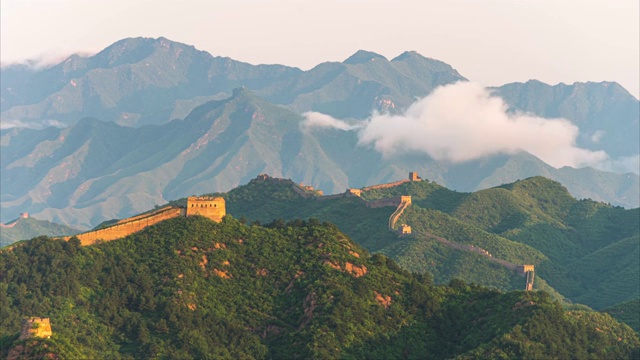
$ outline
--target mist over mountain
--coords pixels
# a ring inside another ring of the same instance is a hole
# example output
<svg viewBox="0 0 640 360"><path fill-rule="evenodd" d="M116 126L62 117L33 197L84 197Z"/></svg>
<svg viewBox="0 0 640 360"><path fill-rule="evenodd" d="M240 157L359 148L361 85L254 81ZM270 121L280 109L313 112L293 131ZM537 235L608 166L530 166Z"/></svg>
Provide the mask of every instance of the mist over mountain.
<svg viewBox="0 0 640 360"><path fill-rule="evenodd" d="M511 111L525 111L549 118L564 118L570 120L580 128L580 133L577 139L577 145L583 148L594 150L605 149L607 153L612 159L626 160L626 164L619 161L608 165L609 170L638 172L638 152L640 148L640 108L638 100L620 85L614 82L560 84L553 86L535 80L531 80L525 83L513 83L494 88L495 93L504 99L511 107Z"/></svg>
<svg viewBox="0 0 640 360"><path fill-rule="evenodd" d="M439 87L467 80L448 64L408 51L391 60L376 53L360 50L343 62L325 62L307 71L280 65L253 65L211 55L190 46L164 39L132 38L119 41L93 56L75 55L52 67L38 70L18 65L1 68L1 118L2 221L8 221L26 210L44 219L89 228L105 220L124 217L176 198L196 193L226 191L264 172L310 184L328 193L404 178L408 171L418 171L427 178L460 191L479 190L539 174L562 182L574 196L629 207L639 206L639 177L635 174L619 174L587 168L553 167L523 150L494 153L463 162L451 162L417 151L387 156L360 142L356 133L326 128L304 132L302 112L313 111L356 124L375 112L384 116L397 116ZM509 84L493 89L509 106L508 112L526 112L539 117L564 117L578 130L575 147L609 155L607 170L638 172L634 164L638 147L638 101L616 83L581 83L551 86L532 80L525 84Z"/></svg>

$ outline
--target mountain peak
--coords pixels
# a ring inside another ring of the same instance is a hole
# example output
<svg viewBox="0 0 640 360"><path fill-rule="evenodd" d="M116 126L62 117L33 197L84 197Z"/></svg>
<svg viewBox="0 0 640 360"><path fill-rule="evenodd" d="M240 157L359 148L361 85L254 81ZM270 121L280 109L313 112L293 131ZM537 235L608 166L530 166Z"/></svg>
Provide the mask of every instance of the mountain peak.
<svg viewBox="0 0 640 360"><path fill-rule="evenodd" d="M137 62L143 59L153 53L155 47L156 39L139 37L137 38L128 38L120 40L114 43L98 53L92 59L101 67L113 67L124 64Z"/></svg>
<svg viewBox="0 0 640 360"><path fill-rule="evenodd" d="M372 52L364 50L359 50L352 55L343 62L345 64L350 64L352 65L365 63L377 59L382 59L388 61L385 57L379 54Z"/></svg>
<svg viewBox="0 0 640 360"><path fill-rule="evenodd" d="M390 61L402 61L413 58L428 59L417 52L417 51L412 50L410 51L406 51L399 55Z"/></svg>
<svg viewBox="0 0 640 360"><path fill-rule="evenodd" d="M172 41L164 37L154 38L137 37L135 38L125 38L114 43L95 55L93 59L99 67L114 67L119 65L136 63L150 56L155 53L178 48L183 51L189 49L196 51L195 47L181 43Z"/></svg>
<svg viewBox="0 0 640 360"><path fill-rule="evenodd" d="M252 101L256 99L257 98L255 94L246 87L245 86L241 86L232 90L232 95L229 99L229 100L233 99L237 99L245 101Z"/></svg>

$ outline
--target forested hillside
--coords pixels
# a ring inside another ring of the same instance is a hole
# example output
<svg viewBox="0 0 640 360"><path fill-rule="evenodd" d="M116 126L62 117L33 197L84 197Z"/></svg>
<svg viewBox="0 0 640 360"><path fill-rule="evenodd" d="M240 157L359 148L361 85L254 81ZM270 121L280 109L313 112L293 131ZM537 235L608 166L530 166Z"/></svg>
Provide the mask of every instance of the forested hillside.
<svg viewBox="0 0 640 360"><path fill-rule="evenodd" d="M277 219L288 220L313 217L333 222L355 241L370 251L387 254L407 270L418 272L430 271L438 283L445 283L456 277L472 282L501 289L523 289L524 281L510 270L481 254L453 248L440 238L457 245L472 246L485 250L495 258L514 264L532 264L536 266L536 286L570 302L579 303L600 309L635 298L640 294L640 263L639 259L640 209L627 210L598 202L573 198L561 184L541 177L536 177L473 193L462 193L450 190L430 181L409 182L393 187L363 191L362 198L369 200L405 195L412 195L412 203L398 221L412 226L413 234L409 237L399 237L387 229L387 221L395 207L368 208L360 198L348 197L319 201L314 198L305 198L294 192L290 181L252 181L225 194L229 213L237 217L245 217L251 221L270 222Z"/></svg>
<svg viewBox="0 0 640 360"><path fill-rule="evenodd" d="M83 247L75 239L68 242L39 237L0 255L0 355L36 358L292 358L466 358L489 357L524 358L625 358L638 355L640 344L637 334L607 315L588 311L565 311L544 292L500 292L454 280L446 286L435 286L429 273L414 276L383 255L371 255L332 225L315 221L274 222L267 226L251 225L228 216L220 224L201 217L171 219L120 240ZM22 316L45 316L51 319L53 335L50 339L17 340Z"/></svg>

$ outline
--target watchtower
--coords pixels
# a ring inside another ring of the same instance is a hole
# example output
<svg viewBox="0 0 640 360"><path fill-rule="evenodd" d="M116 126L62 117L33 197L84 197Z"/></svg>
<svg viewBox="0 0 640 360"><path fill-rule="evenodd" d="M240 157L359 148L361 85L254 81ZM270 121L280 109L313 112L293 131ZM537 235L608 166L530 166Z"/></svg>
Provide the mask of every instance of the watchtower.
<svg viewBox="0 0 640 360"><path fill-rule="evenodd" d="M409 172L409 180L412 181L421 181L423 180L419 177L417 172Z"/></svg>
<svg viewBox="0 0 640 360"><path fill-rule="evenodd" d="M401 225L398 230L398 234L401 235L407 235L411 234L412 230L410 225L405 224L401 224Z"/></svg>
<svg viewBox="0 0 640 360"><path fill-rule="evenodd" d="M192 196L187 198L186 217L191 216L198 215L206 217L219 223L226 214L226 207L224 198L220 197L212 197L204 196L200 197Z"/></svg>
<svg viewBox="0 0 640 360"><path fill-rule="evenodd" d="M526 281L525 290L529 291L533 290L534 278L535 278L534 265L521 265L516 268L519 275L524 276L526 277Z"/></svg>
<svg viewBox="0 0 640 360"><path fill-rule="evenodd" d="M21 329L20 333L19 340L31 338L35 337L46 338L50 338L52 335L52 331L49 318L32 317L28 318L22 319Z"/></svg>
<svg viewBox="0 0 640 360"><path fill-rule="evenodd" d="M534 265L519 265L517 268L517 270L518 274L523 276L526 275L527 272L531 272L534 271Z"/></svg>
<svg viewBox="0 0 640 360"><path fill-rule="evenodd" d="M361 196L362 190L360 189L349 188L346 192L346 196L355 196L359 197Z"/></svg>

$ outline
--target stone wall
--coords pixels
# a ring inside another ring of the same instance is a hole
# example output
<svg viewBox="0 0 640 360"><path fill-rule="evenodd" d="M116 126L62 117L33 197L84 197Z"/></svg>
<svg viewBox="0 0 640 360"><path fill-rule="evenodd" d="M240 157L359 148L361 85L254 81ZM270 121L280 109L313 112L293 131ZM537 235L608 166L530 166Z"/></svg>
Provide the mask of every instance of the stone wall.
<svg viewBox="0 0 640 360"><path fill-rule="evenodd" d="M400 205L405 201L407 201L406 197L407 199L408 197L408 202L411 203L411 197L409 196L397 196L395 197L376 200L366 202L367 207L374 208L390 206L394 206L396 207Z"/></svg>
<svg viewBox="0 0 640 360"><path fill-rule="evenodd" d="M406 179L402 180L390 183L375 185L363 188L362 190L365 191L377 189L381 189L394 187L410 181L409 179Z"/></svg>
<svg viewBox="0 0 640 360"><path fill-rule="evenodd" d="M303 188L297 184L293 183L292 186L293 191L297 193L299 195L305 198L309 198L315 196L315 194L308 191Z"/></svg>
<svg viewBox="0 0 640 360"><path fill-rule="evenodd" d="M176 207L167 207L143 217L138 216L122 220L114 225L106 228L77 235L76 236L80 241L83 246L94 244L97 240L109 241L125 237L129 235L142 230L147 227L158 223L162 221L181 216L181 209ZM65 237L66 241L72 237Z"/></svg>
<svg viewBox="0 0 640 360"><path fill-rule="evenodd" d="M409 196L400 196L400 203L399 205L392 215L390 216L388 225L389 229L393 231L395 229L395 225L397 221L404 211L411 203L411 197ZM409 233L411 231L410 226L409 226L405 224L408 228Z"/></svg>
<svg viewBox="0 0 640 360"><path fill-rule="evenodd" d="M171 206L166 206L157 210L150 212L131 217L119 220L116 224L120 224L129 222L135 220L141 219L144 218L164 212L173 207Z"/></svg>

